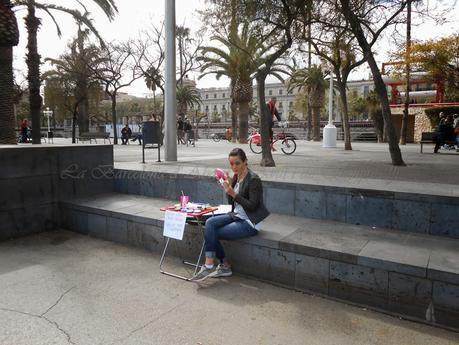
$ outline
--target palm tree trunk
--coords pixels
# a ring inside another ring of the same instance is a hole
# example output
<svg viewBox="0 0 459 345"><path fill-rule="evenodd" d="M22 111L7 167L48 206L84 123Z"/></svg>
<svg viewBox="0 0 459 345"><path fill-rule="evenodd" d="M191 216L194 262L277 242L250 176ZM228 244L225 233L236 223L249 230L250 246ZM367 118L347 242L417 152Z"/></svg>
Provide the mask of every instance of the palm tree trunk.
<svg viewBox="0 0 459 345"><path fill-rule="evenodd" d="M248 123L250 108L249 102L242 102L240 103L239 104L239 143L245 144L247 143L248 135Z"/></svg>
<svg viewBox="0 0 459 345"><path fill-rule="evenodd" d="M13 70L12 66L13 62L13 48L9 46L0 46L0 144L16 144L17 142L15 132L15 123L13 99L13 91L14 87Z"/></svg>
<svg viewBox="0 0 459 345"><path fill-rule="evenodd" d="M313 107L312 108L312 117L313 137L313 141L320 141L320 112L321 108L316 106L315 106Z"/></svg>
<svg viewBox="0 0 459 345"><path fill-rule="evenodd" d="M37 34L41 23L40 19L35 16L35 0L30 0L28 6L28 13L25 19L28 34L28 38L26 62L28 67L28 74L29 96L30 110L32 122L32 144L41 144L41 136L40 119L42 102L42 98L40 95L40 55L38 54L37 39Z"/></svg>
<svg viewBox="0 0 459 345"><path fill-rule="evenodd" d="M272 156L270 139L269 132L269 127L268 120L271 115L268 108L266 104L265 93L265 83L266 75L259 73L257 76L258 97L260 113L260 130L262 146L262 159L260 163L261 166L274 167L275 163Z"/></svg>
<svg viewBox="0 0 459 345"><path fill-rule="evenodd" d="M237 125L237 115L238 109L237 102L236 104L233 100L231 103L231 113L232 131L232 142L235 143L237 142L237 134L238 130Z"/></svg>
<svg viewBox="0 0 459 345"><path fill-rule="evenodd" d="M349 116L347 100L347 96L346 87L343 83L338 82L337 84L339 89L340 97L342 105L342 109L343 113L342 116L344 135L345 150L352 150L351 138L350 131Z"/></svg>

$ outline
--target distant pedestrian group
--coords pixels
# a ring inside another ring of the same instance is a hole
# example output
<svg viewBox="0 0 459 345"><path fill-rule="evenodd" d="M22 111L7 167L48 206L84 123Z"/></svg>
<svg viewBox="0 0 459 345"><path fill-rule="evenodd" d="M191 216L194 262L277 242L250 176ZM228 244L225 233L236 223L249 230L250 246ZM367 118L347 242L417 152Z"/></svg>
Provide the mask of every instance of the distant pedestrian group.
<svg viewBox="0 0 459 345"><path fill-rule="evenodd" d="M435 138L435 144L434 153L438 153L439 149L442 148L449 150L453 150L455 147L457 152L459 152L459 114L449 115L444 115L444 113L440 113L440 120L437 128L437 132Z"/></svg>
<svg viewBox="0 0 459 345"><path fill-rule="evenodd" d="M185 118L185 120L182 119L182 117L179 117L177 121L177 142L178 144L195 146L194 139L194 134L192 125L189 119Z"/></svg>

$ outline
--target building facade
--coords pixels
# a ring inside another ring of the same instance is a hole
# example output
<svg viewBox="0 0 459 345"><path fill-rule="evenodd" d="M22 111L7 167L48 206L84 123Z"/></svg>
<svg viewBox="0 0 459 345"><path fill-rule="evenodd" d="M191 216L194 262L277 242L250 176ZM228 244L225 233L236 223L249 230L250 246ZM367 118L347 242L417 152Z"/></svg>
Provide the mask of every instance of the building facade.
<svg viewBox="0 0 459 345"><path fill-rule="evenodd" d="M212 116L218 118L223 122L231 122L231 96L230 87L225 88L203 88L199 89L201 97L202 103L197 110L208 115L212 118ZM272 97L276 97L278 110L284 119L288 119L292 115L299 119L303 119L303 114L295 110L295 100L299 91L296 89L289 91L287 83L266 83L265 95L267 101ZM372 80L361 80L359 81L352 81L348 82L348 92L354 92L361 97L366 97L370 91L374 89L374 85ZM252 103L255 113L258 113L258 94L256 84L253 87L253 101ZM335 120L339 120L339 114L336 114ZM334 102L338 101L336 94Z"/></svg>

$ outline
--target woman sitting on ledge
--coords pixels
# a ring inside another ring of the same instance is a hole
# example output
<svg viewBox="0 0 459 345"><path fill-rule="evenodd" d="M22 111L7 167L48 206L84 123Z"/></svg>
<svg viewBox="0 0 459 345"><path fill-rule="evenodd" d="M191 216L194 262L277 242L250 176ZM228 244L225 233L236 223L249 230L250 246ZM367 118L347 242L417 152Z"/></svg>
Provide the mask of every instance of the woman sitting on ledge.
<svg viewBox="0 0 459 345"><path fill-rule="evenodd" d="M269 214L263 202L263 192L261 179L249 169L246 154L241 148L234 148L229 155L229 163L234 174L233 179L226 175L226 181L223 182L223 187L227 195L229 204L232 204L232 212L222 215L213 216L206 221L205 228L205 250L206 260L200 271L190 280L195 281L202 281L210 277L227 277L232 275L231 267L226 257L222 246L219 240L236 240L257 235L261 225L261 221L265 219ZM219 260L220 264L215 267L215 259Z"/></svg>

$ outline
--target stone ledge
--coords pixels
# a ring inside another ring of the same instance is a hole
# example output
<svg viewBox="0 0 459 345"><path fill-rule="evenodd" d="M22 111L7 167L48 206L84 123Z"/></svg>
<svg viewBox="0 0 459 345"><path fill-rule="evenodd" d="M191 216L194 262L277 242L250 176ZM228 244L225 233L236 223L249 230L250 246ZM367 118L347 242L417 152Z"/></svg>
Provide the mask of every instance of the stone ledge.
<svg viewBox="0 0 459 345"><path fill-rule="evenodd" d="M363 188L337 187L326 185L314 185L303 183L296 183L286 179L290 182L270 181L263 180L265 205L271 212L307 218L320 219L358 225L365 225L377 228L389 229L448 237L459 238L459 226L456 219L459 212L459 196L443 196L409 192L372 190ZM120 176L115 180L115 191L123 193L141 195L157 198L177 199L183 190L188 195L192 195L204 202L217 203L225 202L225 197L222 191L213 178L203 175L203 171L198 170L194 176L188 171L182 171L170 173L158 171L140 171L115 169L115 173ZM135 177L129 177L129 174L143 174Z"/></svg>
<svg viewBox="0 0 459 345"><path fill-rule="evenodd" d="M359 226L335 222L273 214L265 222L260 234L244 240L224 243L236 272L301 290L310 291L352 302L386 310L427 322L433 322L426 311L433 309L434 316L438 309L436 323L455 328L459 322L459 295L454 293L459 290L459 241L424 235L411 234L389 230L385 231L375 230L367 226ZM149 250L160 251L165 243L162 235L163 215L159 208L175 201L112 193L101 196L62 202L60 206L61 226L71 230L120 243L139 246ZM202 238L194 226L188 226L183 241L179 241L171 254L192 258L197 256Z"/></svg>

